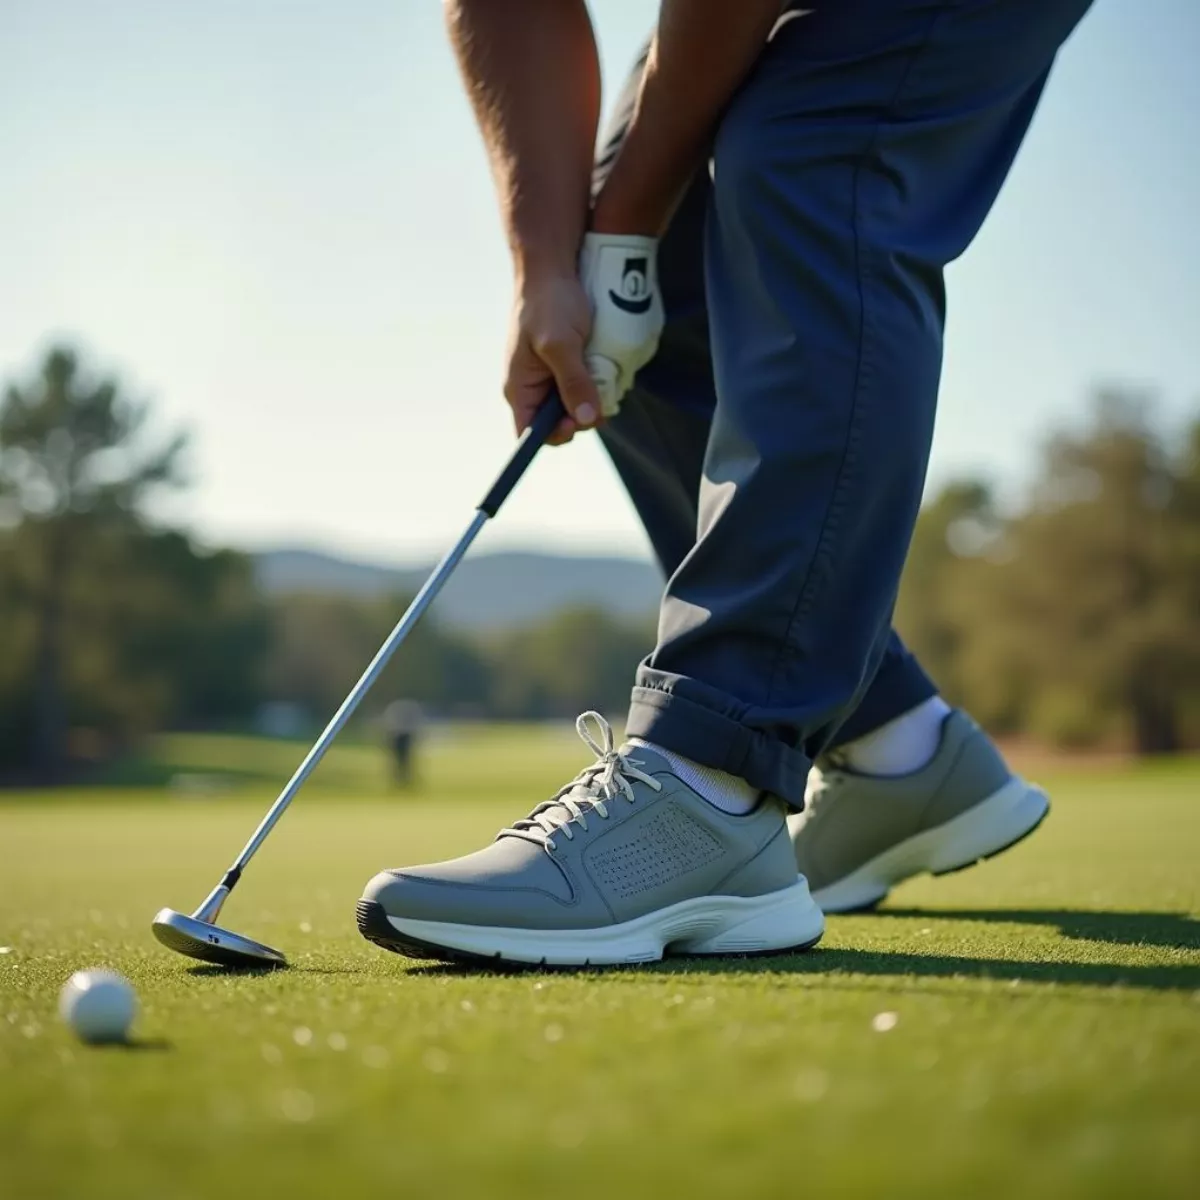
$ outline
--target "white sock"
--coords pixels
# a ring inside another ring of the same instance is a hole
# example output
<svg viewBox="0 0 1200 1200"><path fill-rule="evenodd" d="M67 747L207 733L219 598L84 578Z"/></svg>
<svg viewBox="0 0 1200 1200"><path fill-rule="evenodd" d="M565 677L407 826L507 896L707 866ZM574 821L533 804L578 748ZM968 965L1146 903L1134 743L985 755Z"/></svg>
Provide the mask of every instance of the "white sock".
<svg viewBox="0 0 1200 1200"><path fill-rule="evenodd" d="M742 815L754 810L761 791L737 776L695 762L650 742L633 737L625 744L652 750L665 760L680 779L715 807L733 815Z"/></svg>
<svg viewBox="0 0 1200 1200"><path fill-rule="evenodd" d="M838 753L852 770L862 774L883 776L909 774L927 765L936 753L940 743L943 721L952 710L939 695L935 695L914 708L873 731L838 748Z"/></svg>

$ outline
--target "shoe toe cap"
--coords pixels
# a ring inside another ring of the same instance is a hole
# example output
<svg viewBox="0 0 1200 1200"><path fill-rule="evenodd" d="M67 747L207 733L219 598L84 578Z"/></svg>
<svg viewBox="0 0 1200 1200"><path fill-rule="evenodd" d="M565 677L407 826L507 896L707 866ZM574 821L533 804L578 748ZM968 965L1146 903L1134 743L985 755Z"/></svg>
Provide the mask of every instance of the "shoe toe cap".
<svg viewBox="0 0 1200 1200"><path fill-rule="evenodd" d="M458 910L463 907L462 898L455 895L463 889L448 887L443 883L421 877L418 867L415 874L400 870L384 870L375 875L366 885L362 900L379 904L389 916L426 920L458 920Z"/></svg>
<svg viewBox="0 0 1200 1200"><path fill-rule="evenodd" d="M362 900L377 903L390 918L465 924L497 924L521 926L561 923L575 908L575 897L566 878L541 849L522 842L508 845L502 841L472 855L442 863L385 870L374 876L366 886Z"/></svg>

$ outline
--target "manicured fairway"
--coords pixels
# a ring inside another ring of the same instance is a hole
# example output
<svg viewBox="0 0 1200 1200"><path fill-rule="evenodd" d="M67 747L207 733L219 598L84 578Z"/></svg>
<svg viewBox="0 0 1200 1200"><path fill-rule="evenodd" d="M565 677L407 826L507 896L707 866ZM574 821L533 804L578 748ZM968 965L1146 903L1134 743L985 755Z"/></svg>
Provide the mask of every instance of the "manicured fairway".
<svg viewBox="0 0 1200 1200"><path fill-rule="evenodd" d="M823 946L805 956L578 973L481 973L410 962L363 943L352 922L360 886L377 869L471 850L584 763L568 732L525 730L448 738L431 751L424 790L412 800L387 795L373 750L337 750L275 833L226 911L231 926L287 950L290 970L246 977L192 964L159 948L147 926L157 907L193 908L237 851L297 758L297 746L177 739L162 746L162 760L190 775L170 788L132 786L0 799L0 1195L18 1200L41 1198L426 1197L837 1196L1006 1197L1195 1196L1200 1160L1200 761L1046 775L1056 806L1041 832L1008 855L954 876L910 882L878 914L832 919ZM76 1044L55 1017L56 992L73 969L107 964L131 976L144 1004L134 1049L89 1049ZM203 774L221 763L238 772L230 788L213 793Z"/></svg>

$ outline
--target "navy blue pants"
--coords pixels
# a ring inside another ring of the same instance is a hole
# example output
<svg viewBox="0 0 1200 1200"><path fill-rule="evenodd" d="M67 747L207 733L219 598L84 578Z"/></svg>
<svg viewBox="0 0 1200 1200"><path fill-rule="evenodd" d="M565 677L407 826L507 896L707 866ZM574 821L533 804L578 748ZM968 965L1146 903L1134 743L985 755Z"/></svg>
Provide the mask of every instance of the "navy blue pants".
<svg viewBox="0 0 1200 1200"><path fill-rule="evenodd" d="M698 176L660 247L660 274L668 320L660 350L602 436L668 576L656 648L638 670L627 731L801 804L811 760L828 746L883 724L934 693L933 685L890 627L897 587L919 506L934 425L945 310L943 267L967 249L993 204L1027 129L1058 51L1091 0L833 0L811 15L786 15L717 128L709 169ZM599 184L619 147L640 70L631 82L596 165Z"/></svg>

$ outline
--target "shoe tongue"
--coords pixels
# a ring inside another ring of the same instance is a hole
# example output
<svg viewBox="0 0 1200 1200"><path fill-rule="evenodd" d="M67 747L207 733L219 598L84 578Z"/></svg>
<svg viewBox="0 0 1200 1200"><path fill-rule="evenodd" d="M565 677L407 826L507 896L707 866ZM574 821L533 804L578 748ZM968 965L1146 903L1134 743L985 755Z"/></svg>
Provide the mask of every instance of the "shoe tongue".
<svg viewBox="0 0 1200 1200"><path fill-rule="evenodd" d="M597 800L606 798L598 795L597 791L579 782L567 793L565 798L569 797L579 805L585 813L596 804ZM574 814L563 804L561 797L559 801L548 803L545 807L538 810L540 815L564 824L573 818Z"/></svg>
<svg viewBox="0 0 1200 1200"><path fill-rule="evenodd" d="M628 741L620 747L619 753L631 763L647 774L652 775L663 772L674 773L674 769L670 761L661 753L651 746Z"/></svg>
<svg viewBox="0 0 1200 1200"><path fill-rule="evenodd" d="M620 749L619 753L633 765L648 774L658 771L670 771L671 767L668 761L653 749L626 742ZM602 795L599 783L594 781L591 786L579 782L566 794L569 798L582 805L593 806L599 800L607 803L616 797ZM544 810L548 814L565 817L569 815L568 810L559 802Z"/></svg>
<svg viewBox="0 0 1200 1200"><path fill-rule="evenodd" d="M565 795L580 805L593 806L599 801L605 802L612 799L612 795L606 796L599 783L593 775L591 784L577 783ZM555 804L551 811L563 808L561 804Z"/></svg>

